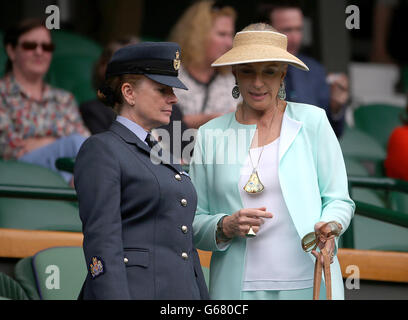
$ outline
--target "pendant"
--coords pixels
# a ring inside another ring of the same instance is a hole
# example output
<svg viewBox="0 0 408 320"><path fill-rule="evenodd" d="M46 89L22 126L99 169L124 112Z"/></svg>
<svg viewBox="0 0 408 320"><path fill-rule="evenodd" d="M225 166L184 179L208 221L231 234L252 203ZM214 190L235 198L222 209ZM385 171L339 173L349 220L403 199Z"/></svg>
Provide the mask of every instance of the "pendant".
<svg viewBox="0 0 408 320"><path fill-rule="evenodd" d="M259 178L258 174L256 170L254 170L251 175L248 181L244 187L244 189L247 193L252 194L260 193L264 190L264 186L261 182Z"/></svg>
<svg viewBox="0 0 408 320"><path fill-rule="evenodd" d="M256 237L256 233L253 231L252 226L251 226L248 232L245 236L249 238L251 238Z"/></svg>

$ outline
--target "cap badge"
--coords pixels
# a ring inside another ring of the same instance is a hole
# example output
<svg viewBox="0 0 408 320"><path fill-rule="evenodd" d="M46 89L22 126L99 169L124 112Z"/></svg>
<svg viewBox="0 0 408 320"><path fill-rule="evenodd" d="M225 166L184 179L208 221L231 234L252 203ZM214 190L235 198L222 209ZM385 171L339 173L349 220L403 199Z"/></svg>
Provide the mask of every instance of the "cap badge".
<svg viewBox="0 0 408 320"><path fill-rule="evenodd" d="M178 50L177 50L175 54L176 57L175 58L173 61L173 66L175 70L179 70L181 61L180 60L180 54Z"/></svg>
<svg viewBox="0 0 408 320"><path fill-rule="evenodd" d="M100 258L99 260L98 257L92 257L92 264L90 264L90 272L92 276L92 279L94 279L98 276L104 273L104 267L102 262Z"/></svg>

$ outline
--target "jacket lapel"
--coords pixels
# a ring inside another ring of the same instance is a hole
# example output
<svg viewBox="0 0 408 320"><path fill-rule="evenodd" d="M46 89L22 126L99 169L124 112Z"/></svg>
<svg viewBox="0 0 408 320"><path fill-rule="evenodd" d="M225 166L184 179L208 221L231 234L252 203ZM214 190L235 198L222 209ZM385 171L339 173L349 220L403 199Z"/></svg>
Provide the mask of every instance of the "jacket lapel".
<svg viewBox="0 0 408 320"><path fill-rule="evenodd" d="M122 124L116 121L111 124L110 130L119 135L126 143L134 145L143 152L144 152L151 157L152 163L159 164L157 163L162 163L169 166L180 174L181 170L182 172L180 164L175 164L171 162L172 156L170 153L163 149L162 150L162 155L160 158L158 155L151 151L150 147L148 146L142 141L132 132Z"/></svg>
<svg viewBox="0 0 408 320"><path fill-rule="evenodd" d="M283 117L281 131L280 135L279 154L279 162L280 162L287 151L292 144L294 140L298 134L302 126L302 122L293 119L285 112Z"/></svg>

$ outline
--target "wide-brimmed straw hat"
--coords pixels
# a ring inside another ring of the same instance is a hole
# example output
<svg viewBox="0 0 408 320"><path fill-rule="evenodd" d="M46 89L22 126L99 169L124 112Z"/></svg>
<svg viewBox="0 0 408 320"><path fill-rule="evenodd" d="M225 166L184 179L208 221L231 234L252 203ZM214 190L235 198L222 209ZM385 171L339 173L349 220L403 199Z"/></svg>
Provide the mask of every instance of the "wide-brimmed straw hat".
<svg viewBox="0 0 408 320"><path fill-rule="evenodd" d="M217 59L212 65L214 67L250 63L271 61L272 62L278 62L287 63L306 71L310 69L299 59L287 51L287 39L286 35L272 31L263 31L241 31L236 34L233 41L233 48Z"/></svg>

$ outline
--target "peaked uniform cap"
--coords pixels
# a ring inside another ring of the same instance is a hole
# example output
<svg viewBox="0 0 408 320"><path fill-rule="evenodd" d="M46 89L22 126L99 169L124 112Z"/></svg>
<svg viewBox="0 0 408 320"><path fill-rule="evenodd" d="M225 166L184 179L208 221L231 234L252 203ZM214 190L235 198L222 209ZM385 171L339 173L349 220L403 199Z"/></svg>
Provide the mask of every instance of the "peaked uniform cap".
<svg viewBox="0 0 408 320"><path fill-rule="evenodd" d="M178 72L180 65L180 48L178 44L173 42L142 42L135 44L126 46L116 51L108 64L105 77L107 78L124 74L142 74L154 81L172 87L188 89L178 78Z"/></svg>

